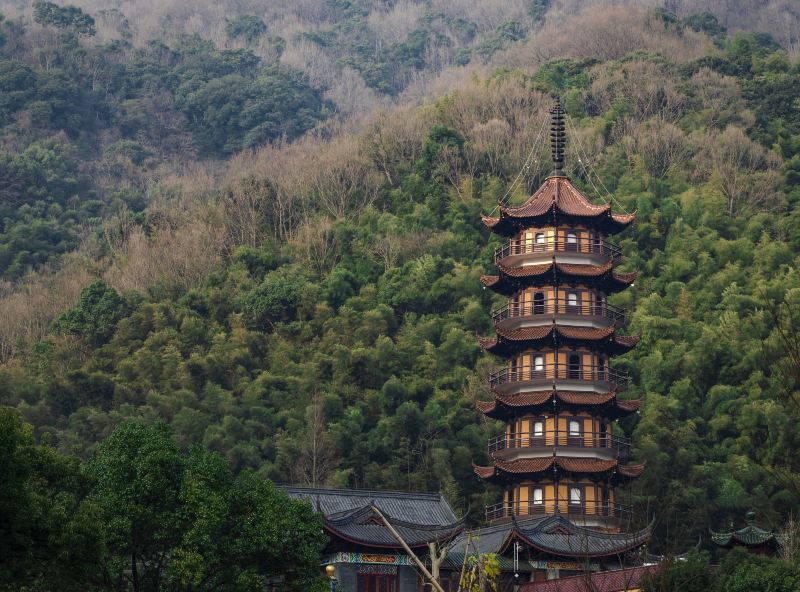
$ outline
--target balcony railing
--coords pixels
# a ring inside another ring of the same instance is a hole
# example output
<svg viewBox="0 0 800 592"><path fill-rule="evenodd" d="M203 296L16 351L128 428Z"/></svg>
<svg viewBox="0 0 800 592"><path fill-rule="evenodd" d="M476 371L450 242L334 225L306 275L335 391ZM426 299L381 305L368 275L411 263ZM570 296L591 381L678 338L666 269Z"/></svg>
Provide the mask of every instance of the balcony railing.
<svg viewBox="0 0 800 592"><path fill-rule="evenodd" d="M576 503L570 503L565 499L558 500L552 499L544 499L537 501L532 500L525 502L501 503L486 507L486 520L491 521L514 516L519 517L548 515L557 514L590 518L614 519L618 521L630 520L633 516L631 507L607 501L603 501Z"/></svg>
<svg viewBox="0 0 800 592"><path fill-rule="evenodd" d="M505 368L489 375L489 382L491 387L496 387L517 382L543 382L576 381L607 382L616 390L622 390L628 387L629 378L627 372L611 369L605 366L587 365L574 366L569 364L560 365L552 364L545 364L538 366L521 366L513 369Z"/></svg>
<svg viewBox="0 0 800 592"><path fill-rule="evenodd" d="M616 263L621 260L622 252L621 248L603 239L589 240L585 239L576 241L550 240L539 242L529 239L512 239L495 250L494 257L495 263L512 256L541 253L568 253L592 255L606 258Z"/></svg>
<svg viewBox="0 0 800 592"><path fill-rule="evenodd" d="M504 450L527 448L541 448L564 447L593 448L606 450L617 456L629 456L631 444L629 439L601 432L591 432L577 433L566 430L549 430L538 434L523 434L511 437L505 434L492 438L487 445L489 454Z"/></svg>
<svg viewBox="0 0 800 592"><path fill-rule="evenodd" d="M537 302L530 302L522 304L510 303L492 312L492 319L495 324L511 318L535 317L559 315L574 315L604 319L616 325L623 325L625 321L625 313L620 309L608 304L594 304L587 302L577 302L559 298L552 298Z"/></svg>

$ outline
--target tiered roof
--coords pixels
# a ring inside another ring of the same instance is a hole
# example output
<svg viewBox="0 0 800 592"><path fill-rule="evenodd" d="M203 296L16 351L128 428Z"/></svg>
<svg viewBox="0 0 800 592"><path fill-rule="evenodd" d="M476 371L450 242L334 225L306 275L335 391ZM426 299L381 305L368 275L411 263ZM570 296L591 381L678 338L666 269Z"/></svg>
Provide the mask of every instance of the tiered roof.
<svg viewBox="0 0 800 592"><path fill-rule="evenodd" d="M587 392L578 392L554 390L550 391L528 392L513 394L506 394L494 392L495 397L493 401L484 402L480 401L476 402L477 407L486 415L496 419L500 419L517 412L524 407L532 410L539 408L553 409L554 404L579 407L606 407L605 412L612 416L625 416L638 410L642 404L642 399L630 400L619 399L616 392L601 393Z"/></svg>
<svg viewBox="0 0 800 592"><path fill-rule="evenodd" d="M591 203L587 197L573 185L569 178L561 175L554 175L545 180L542 186L521 205L516 207L500 206L498 217L482 216L483 223L494 232L507 236L512 236L521 230L545 222L550 225L555 220L563 219L565 221L590 224L609 233L615 233L623 230L635 220L635 214L613 214L611 203L602 205Z"/></svg>
<svg viewBox="0 0 800 592"><path fill-rule="evenodd" d="M523 287L539 285L582 284L602 286L606 292L619 292L632 285L637 276L638 271L618 273L613 270L613 262L609 262L603 265L586 265L557 263L553 262L545 264L514 267L499 265L499 275L481 275L480 280L483 285L499 293L508 295Z"/></svg>
<svg viewBox="0 0 800 592"><path fill-rule="evenodd" d="M607 460L599 459L550 456L551 457L527 458L507 461L496 459L492 467L474 466L474 471L480 478L490 480L505 480L512 475L532 475L551 472L555 469L559 471L576 475L581 474L604 475L617 482L629 480L640 476L644 469L645 464L633 465L620 465L616 459Z"/></svg>
<svg viewBox="0 0 800 592"><path fill-rule="evenodd" d="M718 533L711 530L711 540L716 544L723 547L728 548L735 546L743 546L752 549L762 549L772 551L776 551L783 543L783 538L772 531L765 530L759 527L754 524L755 518L755 512L748 512L747 517L747 524L744 528L724 533Z"/></svg>
<svg viewBox="0 0 800 592"><path fill-rule="evenodd" d="M496 328L497 338L479 338L480 345L486 350L496 354L510 353L517 350L521 346L534 346L546 343L555 347L562 345L579 345L589 342L596 349L610 353L625 353L634 347L640 340L640 336L627 336L619 335L615 327L600 328L563 326L554 324L531 327L527 327L508 330L500 327Z"/></svg>

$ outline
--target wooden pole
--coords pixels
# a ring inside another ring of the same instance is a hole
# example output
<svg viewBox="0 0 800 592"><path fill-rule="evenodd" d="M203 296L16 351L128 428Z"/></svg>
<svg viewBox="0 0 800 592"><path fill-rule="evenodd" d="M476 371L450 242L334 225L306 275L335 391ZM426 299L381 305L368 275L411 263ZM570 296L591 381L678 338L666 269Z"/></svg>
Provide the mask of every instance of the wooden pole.
<svg viewBox="0 0 800 592"><path fill-rule="evenodd" d="M383 524L389 531L398 543L402 546L406 553L410 556L417 566L423 573L425 577L429 580L433 588L439 592L446 592L439 583L432 575L425 566L423 562L416 556L400 535L388 521L378 508L374 504L370 504L370 509L376 514Z"/></svg>

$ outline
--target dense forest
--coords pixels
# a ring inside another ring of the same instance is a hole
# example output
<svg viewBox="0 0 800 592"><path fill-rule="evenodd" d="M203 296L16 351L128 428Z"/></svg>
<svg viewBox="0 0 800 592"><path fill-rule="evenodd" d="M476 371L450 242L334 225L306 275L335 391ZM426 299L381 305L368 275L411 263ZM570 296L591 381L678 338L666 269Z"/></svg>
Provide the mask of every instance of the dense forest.
<svg viewBox="0 0 800 592"><path fill-rule="evenodd" d="M144 550L167 589L201 590L241 576L220 570L218 580L205 580L201 557L214 556L207 566L246 565L239 590L256 589L271 568L215 534L223 522L246 528L287 502L268 482L441 491L476 524L497 494L474 478L472 465L486 463L486 440L501 428L478 413L474 402L488 397L485 377L499 362L479 349L475 335L491 333L489 310L501 302L478 282L499 243L479 221L501 199L522 200L550 173L542 129L554 95L561 96L569 115L567 163L572 180L598 202L611 199L620 211L637 211L637 223L620 238L626 270L640 270L635 286L612 302L630 311L628 332L643 335L639 347L616 362L635 377L626 397L646 399L640 415L619 425L648 469L628 494L638 509L636 526L655 519L654 553L680 553L755 508L762 524L779 529L800 509L800 272L800 69L793 3L759 2L751 16L698 10L691 4L505 2L495 23L477 8L453 15L436 4L396 3L391 10L356 1L299 2L313 28L252 11L214 21L211 8L181 28L157 10L125 14L100 4L7 6L0 28L0 440L1 479L0 511L14 514L13 538L0 541L0 575L43 590L57 577L62 589L123 589L124 553L113 554L128 525L123 470L140 453L143 491L158 491L170 474L185 475L162 508L138 508L158 545ZM313 557L320 543L310 534L297 556ZM299 503L284 519L299 523L311 521ZM196 504L214 498L217 516L203 516ZM273 542L241 535L255 554ZM164 549L181 559L159 572ZM295 575L296 589L311 589L306 571ZM108 529L93 530L98 516L107 517Z"/></svg>

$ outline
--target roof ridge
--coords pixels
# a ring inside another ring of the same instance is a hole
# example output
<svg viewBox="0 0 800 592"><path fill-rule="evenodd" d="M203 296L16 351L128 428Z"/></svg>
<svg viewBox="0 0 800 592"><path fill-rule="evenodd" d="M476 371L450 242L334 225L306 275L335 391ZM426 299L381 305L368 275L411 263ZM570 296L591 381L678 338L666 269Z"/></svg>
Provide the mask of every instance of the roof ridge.
<svg viewBox="0 0 800 592"><path fill-rule="evenodd" d="M380 497L407 497L410 495L429 498L438 500L441 499L441 492L421 492L394 490L382 490L351 488L336 488L283 485L278 484L277 487L282 490L301 493L305 492L314 493L340 494L346 497L367 497L371 494L376 494Z"/></svg>

